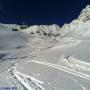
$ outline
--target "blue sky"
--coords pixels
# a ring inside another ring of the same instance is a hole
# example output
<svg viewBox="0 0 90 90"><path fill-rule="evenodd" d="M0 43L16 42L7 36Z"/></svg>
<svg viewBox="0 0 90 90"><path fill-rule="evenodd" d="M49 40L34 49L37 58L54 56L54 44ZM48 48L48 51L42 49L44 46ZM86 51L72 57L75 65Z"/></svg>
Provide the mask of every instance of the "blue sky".
<svg viewBox="0 0 90 90"><path fill-rule="evenodd" d="M85 8L87 4L90 4L90 0L1 0L0 3L0 22L7 23L13 23L22 24L22 22L23 22L27 23L31 25L38 24L36 25L41 24L54 24L63 25L65 23L70 23L73 19L77 18L83 8Z"/></svg>

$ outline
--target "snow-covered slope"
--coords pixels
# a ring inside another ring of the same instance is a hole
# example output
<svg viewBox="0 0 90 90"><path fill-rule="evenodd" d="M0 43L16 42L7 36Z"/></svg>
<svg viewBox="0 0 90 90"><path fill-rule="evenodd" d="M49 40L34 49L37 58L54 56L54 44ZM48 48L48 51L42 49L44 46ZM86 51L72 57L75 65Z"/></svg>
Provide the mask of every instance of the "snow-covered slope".
<svg viewBox="0 0 90 90"><path fill-rule="evenodd" d="M19 25L7 24L0 24L0 86L4 86L4 82L7 87L17 86L18 90L22 90L22 88L25 88L29 90L89 90L90 88L90 38L90 5L89 5L84 9L83 9L78 18L74 20L69 24L65 24L61 27L55 24L51 25L34 25L22 30Z"/></svg>

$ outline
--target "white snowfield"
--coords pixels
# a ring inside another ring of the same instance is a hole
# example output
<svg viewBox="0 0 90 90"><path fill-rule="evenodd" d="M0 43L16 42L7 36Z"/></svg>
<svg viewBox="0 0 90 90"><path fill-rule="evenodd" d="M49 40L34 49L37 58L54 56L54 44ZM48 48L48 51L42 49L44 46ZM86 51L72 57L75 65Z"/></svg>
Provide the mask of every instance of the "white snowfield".
<svg viewBox="0 0 90 90"><path fill-rule="evenodd" d="M66 24L61 27L55 24L51 25L36 25L30 26L26 28L22 26L22 30L20 25L6 24L4 24L0 23L0 89L3 87L17 87L17 90L90 90L90 5L89 5L84 9L83 9L78 18L74 20L69 24Z"/></svg>

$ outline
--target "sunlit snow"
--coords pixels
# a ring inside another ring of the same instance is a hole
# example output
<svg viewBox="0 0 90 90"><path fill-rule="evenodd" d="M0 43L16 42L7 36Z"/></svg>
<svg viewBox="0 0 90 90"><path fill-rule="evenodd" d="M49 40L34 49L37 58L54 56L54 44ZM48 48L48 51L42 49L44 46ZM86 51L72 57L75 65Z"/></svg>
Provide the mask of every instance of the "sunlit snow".
<svg viewBox="0 0 90 90"><path fill-rule="evenodd" d="M61 27L55 24L51 25L35 25L27 27L18 25L10 24L4 24L0 23L0 88L5 87L17 87L17 90L90 90L90 5L89 5L84 9L83 9L79 17L71 22L70 24L65 24Z"/></svg>

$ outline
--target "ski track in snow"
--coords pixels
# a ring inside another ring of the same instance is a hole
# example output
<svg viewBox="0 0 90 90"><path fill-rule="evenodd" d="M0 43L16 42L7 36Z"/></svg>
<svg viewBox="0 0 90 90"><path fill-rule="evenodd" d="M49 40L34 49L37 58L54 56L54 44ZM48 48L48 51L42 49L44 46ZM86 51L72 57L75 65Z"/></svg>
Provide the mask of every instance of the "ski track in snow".
<svg viewBox="0 0 90 90"><path fill-rule="evenodd" d="M84 79L90 80L90 75L85 74L83 73L77 72L72 70L59 65L53 64L46 62L39 61L35 60L30 60L32 61L28 61L26 62L31 62L44 65L47 66L61 70L70 74L72 74Z"/></svg>
<svg viewBox="0 0 90 90"><path fill-rule="evenodd" d="M82 89L83 90L87 90L81 83L80 86Z"/></svg>
<svg viewBox="0 0 90 90"><path fill-rule="evenodd" d="M26 81L25 79L29 78L30 80L29 82L31 82L37 86L40 90L45 90L41 85L45 83L32 77L21 73L17 71L15 67L11 72L13 73L13 77L16 78L25 88L29 90L36 90L30 86L30 84L28 83L28 81ZM13 67L10 67L13 68ZM24 78L26 78L24 79ZM22 78L23 77L23 78Z"/></svg>

